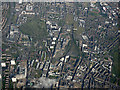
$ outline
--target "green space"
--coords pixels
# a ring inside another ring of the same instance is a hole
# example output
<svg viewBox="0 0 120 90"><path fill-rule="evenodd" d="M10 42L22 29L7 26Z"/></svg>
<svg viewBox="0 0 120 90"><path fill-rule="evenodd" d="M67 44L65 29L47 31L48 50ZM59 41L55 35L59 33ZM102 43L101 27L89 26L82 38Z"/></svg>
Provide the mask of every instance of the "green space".
<svg viewBox="0 0 120 90"><path fill-rule="evenodd" d="M86 2L84 3L83 4L84 7L89 7L90 5L90 3Z"/></svg>
<svg viewBox="0 0 120 90"><path fill-rule="evenodd" d="M68 13L66 16L65 23L67 25L72 25L74 23L73 16L73 15Z"/></svg>
<svg viewBox="0 0 120 90"><path fill-rule="evenodd" d="M105 14L101 12L100 15L104 16L103 17L107 18L107 14Z"/></svg>
<svg viewBox="0 0 120 90"><path fill-rule="evenodd" d="M92 9L92 11L98 13L99 12L98 9Z"/></svg>
<svg viewBox="0 0 120 90"><path fill-rule="evenodd" d="M4 76L2 76L2 89L4 90L5 88L5 81L6 77Z"/></svg>
<svg viewBox="0 0 120 90"><path fill-rule="evenodd" d="M26 23L22 24L19 29L20 29L20 31L24 34L28 35L33 38L33 41L42 41L44 38L45 40L48 34L47 29L46 31L46 26L45 21L41 20L39 17L32 17L34 18L29 18Z"/></svg>
<svg viewBox="0 0 120 90"><path fill-rule="evenodd" d="M35 78L40 78L42 73L42 71L40 70L34 70L38 73L36 75L35 73Z"/></svg>
<svg viewBox="0 0 120 90"><path fill-rule="evenodd" d="M67 46L65 47L65 51L64 55L65 55L69 52L73 52L71 53L75 55L75 56L79 56L80 55L80 51L78 46L76 44L76 40L73 39L69 41Z"/></svg>
<svg viewBox="0 0 120 90"><path fill-rule="evenodd" d="M49 78L52 79L57 79L59 77L57 76L51 76L50 74Z"/></svg>
<svg viewBox="0 0 120 90"><path fill-rule="evenodd" d="M78 46L76 44L76 40L72 40L71 44L72 42L72 46L71 49L72 53L75 53L77 57L78 56L80 55L80 51Z"/></svg>
<svg viewBox="0 0 120 90"><path fill-rule="evenodd" d="M88 11L88 15L97 16L100 14L90 11Z"/></svg>
<svg viewBox="0 0 120 90"><path fill-rule="evenodd" d="M13 24L16 24L17 17L18 16L14 14L14 16L12 16L12 20L11 20Z"/></svg>
<svg viewBox="0 0 120 90"><path fill-rule="evenodd" d="M58 23L59 26L63 26L65 23L63 19L60 19Z"/></svg>
<svg viewBox="0 0 120 90"><path fill-rule="evenodd" d="M42 51L41 60L44 61L45 53L43 52Z"/></svg>
<svg viewBox="0 0 120 90"><path fill-rule="evenodd" d="M11 9L11 6L9 2L9 7L7 11L7 16L6 14L7 20L10 16L11 12L10 7Z"/></svg>
<svg viewBox="0 0 120 90"><path fill-rule="evenodd" d="M104 57L105 60L108 60L108 57Z"/></svg>
<svg viewBox="0 0 120 90"><path fill-rule="evenodd" d="M110 51L110 55L113 57L113 61L112 72L111 82L114 83L118 83L117 80L117 78L120 78L120 71L119 73L120 69L120 65L118 64L120 64L119 55L119 47L118 49L119 45L118 44ZM120 82L119 80L119 84L120 86Z"/></svg>
<svg viewBox="0 0 120 90"><path fill-rule="evenodd" d="M67 46L65 46L65 51L63 55L65 55L70 51L71 47L71 40L69 41Z"/></svg>
<svg viewBox="0 0 120 90"><path fill-rule="evenodd" d="M9 88L13 88L13 83L11 79L10 81Z"/></svg>
<svg viewBox="0 0 120 90"><path fill-rule="evenodd" d="M68 13L66 16L65 23L67 25L73 25L75 29L77 29L75 32L75 34L80 34L86 30L82 27L79 27L78 25L78 21L74 21L73 16L73 15ZM60 23L61 26L62 22L62 20Z"/></svg>
<svg viewBox="0 0 120 90"><path fill-rule="evenodd" d="M86 30L82 27L78 27L76 31L75 30L75 34L79 35Z"/></svg>
<svg viewBox="0 0 120 90"><path fill-rule="evenodd" d="M66 19L66 20L65 24L68 25L73 25L75 29L77 29L75 32L75 34L78 34L76 35L80 34L86 30L82 27L79 27L78 25L78 21L74 21L73 19L73 15L71 14L67 14Z"/></svg>

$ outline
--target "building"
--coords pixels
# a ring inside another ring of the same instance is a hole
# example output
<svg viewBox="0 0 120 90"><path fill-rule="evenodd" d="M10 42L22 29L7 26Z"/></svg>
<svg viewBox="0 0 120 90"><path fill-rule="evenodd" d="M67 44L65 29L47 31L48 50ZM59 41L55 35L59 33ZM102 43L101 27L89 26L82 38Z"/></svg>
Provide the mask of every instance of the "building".
<svg viewBox="0 0 120 90"><path fill-rule="evenodd" d="M13 77L12 80L12 82L16 82L17 80L17 79Z"/></svg>
<svg viewBox="0 0 120 90"><path fill-rule="evenodd" d="M11 60L11 65L16 65L15 60Z"/></svg>
<svg viewBox="0 0 120 90"><path fill-rule="evenodd" d="M1 65L2 67L6 67L6 63L4 62L2 62Z"/></svg>
<svg viewBox="0 0 120 90"><path fill-rule="evenodd" d="M22 0L19 0L19 4L22 4Z"/></svg>
<svg viewBox="0 0 120 90"><path fill-rule="evenodd" d="M33 10L33 6L31 4L27 4L29 5L26 5L26 11L32 11Z"/></svg>

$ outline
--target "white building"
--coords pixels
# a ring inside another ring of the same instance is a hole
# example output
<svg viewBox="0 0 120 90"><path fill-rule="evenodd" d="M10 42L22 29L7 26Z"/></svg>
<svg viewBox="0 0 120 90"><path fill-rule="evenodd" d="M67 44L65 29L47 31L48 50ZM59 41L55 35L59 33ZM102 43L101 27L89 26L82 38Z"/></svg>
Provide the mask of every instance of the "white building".
<svg viewBox="0 0 120 90"><path fill-rule="evenodd" d="M63 62L64 61L64 57L63 57L59 60Z"/></svg>
<svg viewBox="0 0 120 90"><path fill-rule="evenodd" d="M1 65L2 67L6 67L6 63L4 62L2 62Z"/></svg>
<svg viewBox="0 0 120 90"><path fill-rule="evenodd" d="M82 35L82 37L84 40L88 40L88 37L86 35Z"/></svg>
<svg viewBox="0 0 120 90"><path fill-rule="evenodd" d="M50 46L50 49L53 49L54 47L55 46Z"/></svg>
<svg viewBox="0 0 120 90"><path fill-rule="evenodd" d="M29 4L26 6L26 11L32 11L33 10L33 6Z"/></svg>
<svg viewBox="0 0 120 90"><path fill-rule="evenodd" d="M71 80L72 78L72 76L68 76L67 79L67 80Z"/></svg>
<svg viewBox="0 0 120 90"><path fill-rule="evenodd" d="M54 36L53 40L55 41L56 39Z"/></svg>
<svg viewBox="0 0 120 90"><path fill-rule="evenodd" d="M47 21L46 24L51 25L51 22L49 21Z"/></svg>
<svg viewBox="0 0 120 90"><path fill-rule="evenodd" d="M87 44L83 44L83 47L87 47Z"/></svg>
<svg viewBox="0 0 120 90"><path fill-rule="evenodd" d="M55 45L55 42L52 42L53 45Z"/></svg>
<svg viewBox="0 0 120 90"><path fill-rule="evenodd" d="M19 0L19 4L22 4L22 0Z"/></svg>
<svg viewBox="0 0 120 90"><path fill-rule="evenodd" d="M0 73L0 78L1 80L2 76Z"/></svg>
<svg viewBox="0 0 120 90"><path fill-rule="evenodd" d="M18 80L16 78L12 78L12 82L16 82Z"/></svg>
<svg viewBox="0 0 120 90"><path fill-rule="evenodd" d="M103 10L106 11L106 9L107 8L103 7Z"/></svg>
<svg viewBox="0 0 120 90"><path fill-rule="evenodd" d="M11 65L16 65L15 60L11 60Z"/></svg>
<svg viewBox="0 0 120 90"><path fill-rule="evenodd" d="M66 30L69 32L72 30L68 29Z"/></svg>

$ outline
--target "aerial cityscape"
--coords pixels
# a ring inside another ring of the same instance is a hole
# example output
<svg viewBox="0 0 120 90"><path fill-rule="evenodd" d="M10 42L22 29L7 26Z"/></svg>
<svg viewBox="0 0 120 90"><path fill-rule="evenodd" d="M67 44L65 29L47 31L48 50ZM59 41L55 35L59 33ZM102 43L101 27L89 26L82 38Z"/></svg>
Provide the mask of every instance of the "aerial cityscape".
<svg viewBox="0 0 120 90"><path fill-rule="evenodd" d="M2 86L1 86L3 90L9 88L56 88L60 89L69 88L89 88L87 89L94 88L120 88L120 68L119 63L120 65L119 54L119 46L120 36L119 32L120 28L119 22L120 12L120 2L21 2L2 2L2 47L2 59L1 64L2 70L2 74L0 74L0 78L2 78Z"/></svg>

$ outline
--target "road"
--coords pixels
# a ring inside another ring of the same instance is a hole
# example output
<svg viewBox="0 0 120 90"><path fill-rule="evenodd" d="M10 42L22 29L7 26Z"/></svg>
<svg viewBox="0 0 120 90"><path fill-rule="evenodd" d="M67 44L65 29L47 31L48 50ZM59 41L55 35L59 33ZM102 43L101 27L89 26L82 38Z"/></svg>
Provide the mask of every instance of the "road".
<svg viewBox="0 0 120 90"><path fill-rule="evenodd" d="M14 11L14 7L13 3L10 3L10 8L9 6L10 10L10 18L9 16L8 20L6 24L7 26L5 26L5 28L3 28L2 33L4 35L8 32L10 28L8 29L4 29L7 27L8 25L11 26L11 21L13 14L13 13L15 10Z"/></svg>
<svg viewBox="0 0 120 90"><path fill-rule="evenodd" d="M88 72L89 73L86 73L83 79L81 88L85 87L84 86L84 81L86 78L88 74L89 76L89 74L92 70L97 64L97 63L91 67Z"/></svg>
<svg viewBox="0 0 120 90"><path fill-rule="evenodd" d="M72 81L73 80L77 70L83 59L80 57L80 58L73 72L74 72L73 76L71 80Z"/></svg>

